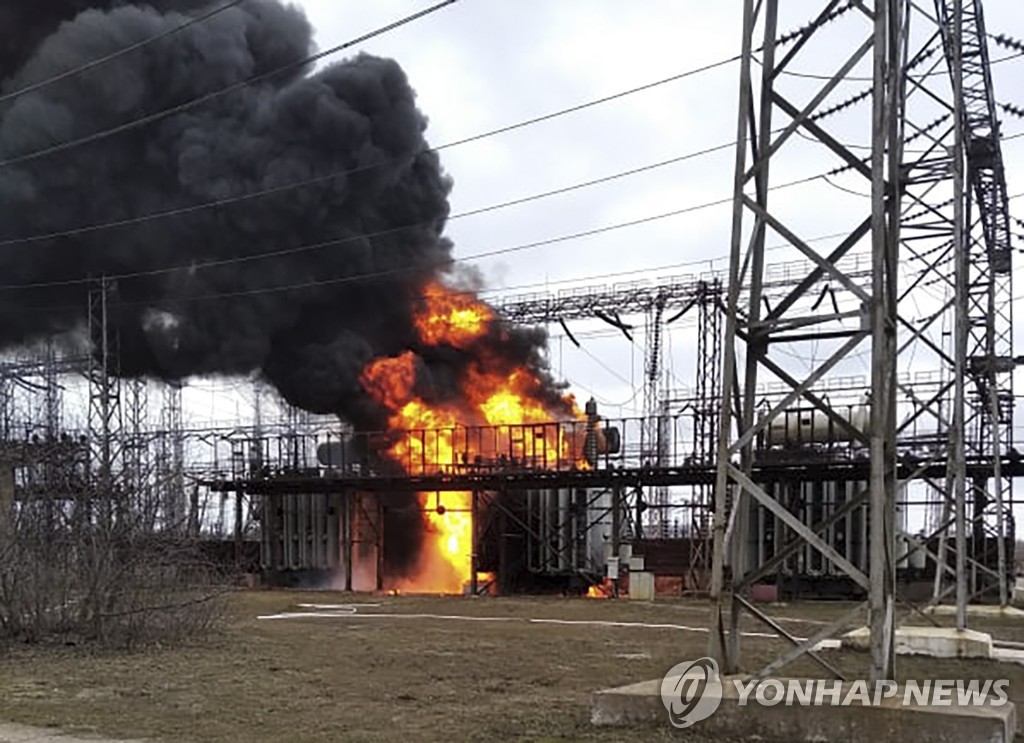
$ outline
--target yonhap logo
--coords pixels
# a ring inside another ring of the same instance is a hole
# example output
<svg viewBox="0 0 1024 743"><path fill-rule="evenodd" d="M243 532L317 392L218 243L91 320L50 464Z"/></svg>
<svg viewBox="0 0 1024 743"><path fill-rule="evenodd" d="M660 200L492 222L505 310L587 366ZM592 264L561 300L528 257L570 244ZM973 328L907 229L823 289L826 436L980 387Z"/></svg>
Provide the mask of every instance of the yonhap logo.
<svg viewBox="0 0 1024 743"><path fill-rule="evenodd" d="M1008 704L1009 679L945 679L905 680L901 685L891 680L870 681L861 679L846 681L834 679L795 679L734 677L722 681L716 659L705 657L691 661L684 661L673 666L663 678L660 685L660 698L668 713L671 724L678 728L687 728L712 716L721 705L728 683L728 697L737 707L756 706L817 707L832 706L893 707L948 706L997 708Z"/></svg>
<svg viewBox="0 0 1024 743"><path fill-rule="evenodd" d="M661 683L660 694L663 703L668 711L671 724L678 728L686 728L711 716L717 709L721 701L723 691L717 662L709 656L692 661L688 661L677 664L666 674Z"/></svg>

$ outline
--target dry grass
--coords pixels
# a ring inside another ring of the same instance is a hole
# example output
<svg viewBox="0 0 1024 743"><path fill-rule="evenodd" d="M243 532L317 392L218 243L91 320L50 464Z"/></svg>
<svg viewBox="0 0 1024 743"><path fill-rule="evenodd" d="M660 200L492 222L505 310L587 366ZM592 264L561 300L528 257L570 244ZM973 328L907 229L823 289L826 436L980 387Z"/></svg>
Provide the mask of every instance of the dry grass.
<svg viewBox="0 0 1024 743"><path fill-rule="evenodd" d="M662 675L674 663L705 654L707 635L678 629L418 619L313 619L261 622L256 615L292 610L301 602L335 603L348 601L381 603L365 611L661 623L704 627L709 611L700 602L659 602L655 604L561 599L478 599L402 597L372 598L320 593L248 592L233 596L228 629L185 648L147 651L143 654L90 654L74 648L22 648L0 657L0 719L129 737L171 740L237 741L422 740L622 740L623 731L593 729L588 722L588 699L594 690ZM1004 676L1011 678L1011 696L1024 693L1024 667L901 659L901 677ZM822 620L843 610L834 605L779 607L775 615ZM757 639L743 645L751 666L783 646L778 641ZM855 675L867 666L864 655L834 655L840 665ZM650 729L629 734L635 740L680 740L663 730ZM814 631L812 625L792 621L786 626L798 635ZM821 675L804 664L788 672Z"/></svg>

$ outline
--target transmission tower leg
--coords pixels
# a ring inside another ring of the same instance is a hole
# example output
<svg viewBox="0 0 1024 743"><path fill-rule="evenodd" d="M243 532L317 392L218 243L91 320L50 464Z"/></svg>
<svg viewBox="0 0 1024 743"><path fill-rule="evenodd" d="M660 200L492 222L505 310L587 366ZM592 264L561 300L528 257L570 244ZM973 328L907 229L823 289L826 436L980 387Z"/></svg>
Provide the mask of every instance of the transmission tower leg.
<svg viewBox="0 0 1024 743"><path fill-rule="evenodd" d="M728 297L721 380L729 387L722 393L714 501L710 651L726 673L741 669L741 617L744 613L773 628L778 625L743 597L755 582L777 573L781 563L748 548L748 522L756 513L786 527L780 533L841 572L866 593L871 642L870 676L875 679L893 678L893 631L895 624L895 561L897 290L902 138L904 29L899 0L876 0L870 13L859 4L825 3L817 17L783 42L776 38L780 0L747 1L744 5L743 34ZM820 419L868 453L863 492L850 501L850 509L868 503L869 559L865 571L831 541L828 519L814 525L787 507L781 488L769 488L755 478L755 462L767 432L787 425L787 412L797 403L810 407L809 420ZM769 207L773 161L797 147L787 146L798 127L870 182L870 213L831 248L816 248L798 235L800 212L782 201ZM872 137L871 156L865 161L817 124L819 106L864 61L872 64L871 108L865 120ZM836 50L838 64L808 103L804 90L799 104L791 102L781 73L816 33L847 12L851 23L870 30L851 34L851 49ZM870 356L869 412L857 422L820 391L830 372L856 357ZM766 302L765 241L769 229L808 259L806 272L782 298ZM833 302L834 311L821 310L814 291L826 280L843 287L844 297ZM768 351L787 345L813 361L799 369L781 364ZM867 272L853 275L841 259L867 239ZM798 644L766 667L772 671L811 650L809 644ZM767 407L759 408L759 385L780 385L785 391ZM784 125L777 130L772 119L779 111ZM755 97L754 62L761 68ZM829 629L837 633L852 615ZM754 28L761 28L764 40L755 41ZM812 654L808 655L833 673L830 666ZM732 582L725 586L727 568Z"/></svg>

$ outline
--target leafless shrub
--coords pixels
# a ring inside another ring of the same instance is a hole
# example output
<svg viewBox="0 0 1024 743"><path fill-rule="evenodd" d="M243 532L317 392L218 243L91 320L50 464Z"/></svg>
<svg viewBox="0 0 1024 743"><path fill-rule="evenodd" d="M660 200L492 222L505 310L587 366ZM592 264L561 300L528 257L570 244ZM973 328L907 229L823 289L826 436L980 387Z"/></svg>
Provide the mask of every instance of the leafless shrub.
<svg viewBox="0 0 1024 743"><path fill-rule="evenodd" d="M153 516L134 499L118 493L102 498L93 489L87 495L58 499L45 493L37 497L22 497L2 507L6 514L0 513L0 642L29 642L96 643L103 646L129 648L152 643L171 643L202 636L215 628L223 614L223 598L231 582L223 570L203 557L199 543L175 525L154 526Z"/></svg>

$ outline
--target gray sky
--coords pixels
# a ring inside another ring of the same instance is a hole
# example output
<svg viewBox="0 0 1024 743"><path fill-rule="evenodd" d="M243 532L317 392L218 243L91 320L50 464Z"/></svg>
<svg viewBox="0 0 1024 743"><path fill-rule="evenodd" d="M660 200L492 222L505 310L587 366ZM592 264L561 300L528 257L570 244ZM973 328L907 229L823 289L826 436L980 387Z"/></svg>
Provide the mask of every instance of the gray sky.
<svg viewBox="0 0 1024 743"><path fill-rule="evenodd" d="M625 3L620 0L461 0L455 5L361 45L360 50L397 59L404 66L430 122L428 141L440 145L726 59L740 50L741 1L665 0ZM442 151L442 162L453 179L452 208L454 215L726 144L734 137L739 66L734 63L561 118ZM562 289L573 284L603 284L726 268L731 206L724 204L607 234L475 261L490 292L512 293ZM457 257L514 246L728 198L731 194L733 151L729 146L718 152L598 186L449 222ZM578 350L553 328L551 363L582 400L595 394L609 416L639 415L642 407L642 331L634 344L599 321L572 325L584 347ZM370 3L336 0L301 0L323 48L337 45L432 4L429 0L380 0ZM794 224L805 238L850 229L864 214L865 200L818 182L772 194L773 204L791 211ZM695 330L692 318L673 324L668 334L666 387L684 387L693 383ZM1016 0L989 0L985 3L989 33L1024 38L1024 21ZM998 99L1024 107L1024 57L992 65ZM818 174L835 164L809 146L775 168L776 183ZM1024 139L1004 143L1011 195L1024 190ZM211 416L226 419L246 406L214 385L204 392ZM790 68L810 75L831 72L839 62L825 49L802 55ZM783 4L782 31L804 24L815 4ZM850 144L867 143L862 119L843 124ZM1006 135L1024 132L1024 120L1003 116ZM858 177L842 176L836 182L857 192L867 190ZM864 81L850 80L837 95L840 99L865 87ZM991 44L993 60L1009 57L1008 51ZM854 40L841 37L834 46L847 53ZM847 372L867 374L864 358ZM1024 216L1024 198L1014 202L1015 214ZM778 261L795 257L783 250L772 254ZM808 79L806 91L821 83ZM852 76L866 74L863 64Z"/></svg>
<svg viewBox="0 0 1024 743"><path fill-rule="evenodd" d="M406 70L430 121L429 141L439 145L731 57L740 49L742 3L692 0L462 0L454 6L363 45L365 51L397 59ZM442 162L456 184L451 198L455 214L714 147L734 138L739 66L735 63L572 115L442 152ZM561 289L574 283L597 284L726 268L730 207L726 204L599 236L479 261L488 289L511 293ZM447 233L455 240L458 258L727 198L731 194L733 151L729 149L603 185L452 222ZM642 412L642 331L633 345L616 331L596 322L574 324L584 349L576 349L553 328L551 363L582 400L594 394L610 417ZM371 4L330 0L300 0L315 27L320 47L332 46L433 3L416 0L380 0ZM864 200L817 182L772 197L775 204L790 209L802 236L811 237L847 230L864 215ZM692 320L683 320L668 331L666 386L674 388L693 384L695 330ZM1024 19L1017 0L989 0L985 4L989 32L1024 39ZM992 66L998 100L1024 107L1024 57ZM809 148L772 172L775 183L817 174L834 165ZM1024 191L1024 140L1024 136L1004 144L1010 194ZM833 71L839 62L824 50L799 57L791 69L815 75ZM781 31L805 24L815 3L784 4ZM867 129L850 121L847 141L867 144ZM1003 116L1005 135L1024 132L1024 120ZM864 182L844 176L835 181L856 191L866 191ZM840 97L857 92L865 82L845 82ZM992 59L1011 56L1008 51L991 44ZM847 372L867 374L867 359L860 362ZM1013 202L1015 215L1024 216L1024 198ZM838 39L837 47L848 53L852 39ZM783 250L778 260L795 257ZM853 75L869 72L862 64Z"/></svg>
<svg viewBox="0 0 1024 743"><path fill-rule="evenodd" d="M454 6L363 45L364 51L396 58L406 70L430 121L429 138L435 146L734 56L740 47L741 1L664 0L628 4L617 0L463 0ZM441 159L454 180L454 214L664 160L728 142L735 128L738 67L736 63L553 121L444 151ZM730 196L733 152L727 150L603 185L450 223L458 257L516 245L717 200ZM490 289L514 291L563 288L565 282L615 272L629 272L691 262L663 273L695 273L710 267L724 268L729 236L729 205L722 205L596 237L479 261ZM642 349L599 325L583 325L584 351L555 337L552 342L552 362L584 397L594 392L603 401L629 401L642 374ZM382 0L372 3L302 0L322 47L331 46L431 4L406 0ZM819 182L785 193L805 208L805 236L828 234L846 227L834 218L836 210L860 211L849 199ZM685 321L670 333L670 387L692 383L693 327ZM989 31L1024 38L1024 22L1017 0L990 0L985 4ZM993 66L999 99L1024 105L1024 58ZM1024 190L1024 140L1005 143L1011 194ZM810 157L779 176L780 181L813 175L828 167ZM815 5L801 2L793 15L780 21L782 31L804 23ZM820 69L801 59L794 70L815 73L830 71L831 61L823 58ZM1005 133L1024 132L1024 120L1005 117ZM620 410L632 415L643 399L639 395ZM992 58L1008 57L1007 51L992 45ZM865 142L865 132L851 130L852 141ZM586 281L609 284L636 276ZM1024 199L1016 202L1016 214L1024 214Z"/></svg>

